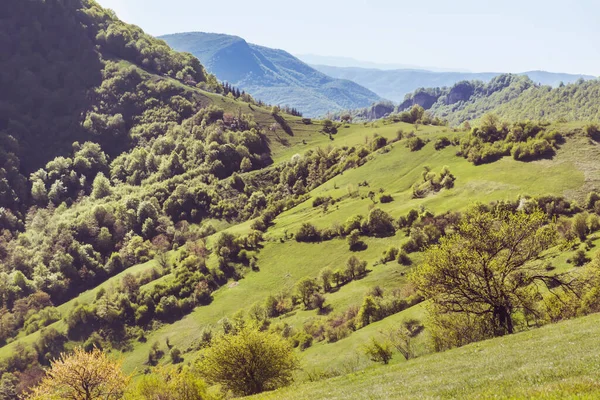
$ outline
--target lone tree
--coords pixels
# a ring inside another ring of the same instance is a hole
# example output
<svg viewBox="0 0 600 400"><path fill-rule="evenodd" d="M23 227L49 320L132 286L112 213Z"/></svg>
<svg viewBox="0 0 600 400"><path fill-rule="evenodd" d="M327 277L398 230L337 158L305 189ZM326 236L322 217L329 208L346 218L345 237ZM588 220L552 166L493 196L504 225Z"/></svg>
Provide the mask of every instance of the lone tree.
<svg viewBox="0 0 600 400"><path fill-rule="evenodd" d="M203 357L199 365L200 370L209 382L221 384L225 389L230 390L237 395L250 395L273 389L290 384L293 380L292 374L298 367L298 361L290 345L278 334L259 331L251 327L246 327L235 334L222 336L215 339L209 348L204 352Z"/></svg>
<svg viewBox="0 0 600 400"><path fill-rule="evenodd" d="M51 363L51 368L47 371L47 375L28 398L34 400L68 399L73 400L117 400L122 399L130 379L123 374L120 363L112 360L98 348L89 353L78 347L73 354L62 354L60 358Z"/></svg>
<svg viewBox="0 0 600 400"><path fill-rule="evenodd" d="M564 284L561 276L548 274L539 263L532 263L543 251L555 244L556 232L552 226L545 224L547 216L539 210L528 214L524 212L513 213L501 210L489 211L477 208L468 211L454 234L441 239L440 244L432 248L426 255L423 263L411 277L422 295L433 302L432 312L442 317L458 313L457 317L488 321L485 329L495 336L514 332L514 313L524 311L536 315L535 302L542 285L550 289Z"/></svg>

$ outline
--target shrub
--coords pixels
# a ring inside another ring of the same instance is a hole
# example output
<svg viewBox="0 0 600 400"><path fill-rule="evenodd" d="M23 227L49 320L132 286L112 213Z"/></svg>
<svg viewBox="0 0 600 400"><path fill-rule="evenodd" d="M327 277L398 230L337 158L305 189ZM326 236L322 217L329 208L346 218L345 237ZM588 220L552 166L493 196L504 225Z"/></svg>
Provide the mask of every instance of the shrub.
<svg viewBox="0 0 600 400"><path fill-rule="evenodd" d="M379 202L383 204L392 202L393 201L393 197L391 195L387 194L381 194L379 197Z"/></svg>
<svg viewBox="0 0 600 400"><path fill-rule="evenodd" d="M173 364L175 364L179 363L183 361L183 359L181 356L181 352L177 347L173 347L170 351L170 357Z"/></svg>
<svg viewBox="0 0 600 400"><path fill-rule="evenodd" d="M444 137L446 136L438 138L434 143L434 146L435 150L440 150L452 144L450 140L446 137Z"/></svg>
<svg viewBox="0 0 600 400"><path fill-rule="evenodd" d="M221 336L213 340L211 346L205 350L199 368L208 381L215 384L221 384L226 390L230 390L236 395L242 396L255 394L268 390L273 390L290 384L293 380L293 373L298 367L298 361L290 346L279 334L264 332L246 327L235 334Z"/></svg>
<svg viewBox="0 0 600 400"><path fill-rule="evenodd" d="M600 140L600 128L595 124L589 124L584 129L587 136L596 141Z"/></svg>
<svg viewBox="0 0 600 400"><path fill-rule="evenodd" d="M321 241L321 234L319 230L313 225L305 222L301 226L299 230L295 236L296 241L301 242L317 242Z"/></svg>
<svg viewBox="0 0 600 400"><path fill-rule="evenodd" d="M408 255L404 250L403 250L398 253L397 262L402 265L406 266L410 266L412 263L412 261Z"/></svg>
<svg viewBox="0 0 600 400"><path fill-rule="evenodd" d="M387 138L383 137L376 134L371 142L371 151L375 151L387 145Z"/></svg>
<svg viewBox="0 0 600 400"><path fill-rule="evenodd" d="M407 139L406 143L406 147L410 149L410 151L417 151L424 147L426 143L419 137L415 136L408 139Z"/></svg>
<svg viewBox="0 0 600 400"><path fill-rule="evenodd" d="M297 347L302 351L303 351L312 346L313 340L313 336L303 331L296 333L292 338L292 341L293 347Z"/></svg>
<svg viewBox="0 0 600 400"><path fill-rule="evenodd" d="M391 345L387 342L379 342L372 336L370 344L366 345L364 351L367 356L374 362L380 362L384 364L388 364L391 359L393 355Z"/></svg>
<svg viewBox="0 0 600 400"><path fill-rule="evenodd" d="M591 260L587 257L587 256L584 250L580 249L575 253L575 254L572 259L573 264L576 266L582 266Z"/></svg>
<svg viewBox="0 0 600 400"><path fill-rule="evenodd" d="M384 264L390 261L394 261L398 257L399 251L400 250L396 247L390 247L384 252L381 260Z"/></svg>
<svg viewBox="0 0 600 400"><path fill-rule="evenodd" d="M315 198L314 197L312 204L313 207L317 207L321 205L326 204L332 203L332 197L330 196L319 196Z"/></svg>

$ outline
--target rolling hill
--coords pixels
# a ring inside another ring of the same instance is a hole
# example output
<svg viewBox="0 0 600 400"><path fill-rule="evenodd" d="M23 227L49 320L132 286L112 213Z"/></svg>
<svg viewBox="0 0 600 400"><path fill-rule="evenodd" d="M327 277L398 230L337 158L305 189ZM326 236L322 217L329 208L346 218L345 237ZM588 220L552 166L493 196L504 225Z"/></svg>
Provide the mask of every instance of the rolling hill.
<svg viewBox="0 0 600 400"><path fill-rule="evenodd" d="M407 94L411 93L420 88L450 87L461 81L478 81L488 82L493 78L503 74L501 73L435 72L419 69L403 69L385 70L373 68L343 67L310 64L316 69L334 78L351 80L373 91L383 98L398 102L402 102ZM535 84L547 85L558 87L561 82L565 84L576 82L580 79L588 80L596 78L592 76L560 73L555 73L543 71L530 71L516 74L528 76Z"/></svg>
<svg viewBox="0 0 600 400"><path fill-rule="evenodd" d="M378 100L379 96L367 89L349 80L332 78L314 69L283 50L272 49L248 43L242 38L220 34L194 32L168 35L160 37L175 49L192 53L203 63L210 72L215 74L218 78L246 91L256 98L271 104L286 105L296 108L307 116L312 117L323 115L330 111L338 111L344 109L365 107Z"/></svg>

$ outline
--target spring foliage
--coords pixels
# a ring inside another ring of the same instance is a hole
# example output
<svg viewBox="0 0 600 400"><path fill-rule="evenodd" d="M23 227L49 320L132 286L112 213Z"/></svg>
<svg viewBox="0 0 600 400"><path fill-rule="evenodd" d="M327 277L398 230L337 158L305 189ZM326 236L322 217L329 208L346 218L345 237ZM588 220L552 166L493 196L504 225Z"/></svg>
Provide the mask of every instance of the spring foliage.
<svg viewBox="0 0 600 400"><path fill-rule="evenodd" d="M548 275L541 266L531 262L554 243L556 238L555 230L546 225L546 215L539 210L530 214L523 212L510 213L502 210L485 212L476 208L467 213L455 233L441 239L440 243L428 252L423 263L412 277L421 294L432 301L434 317L438 314L465 314L474 318L487 318L487 323L492 325L491 330L497 335L514 332L514 314L520 311L530 311L535 313L535 299L540 289L537 283L549 285L558 281L558 277Z"/></svg>
<svg viewBox="0 0 600 400"><path fill-rule="evenodd" d="M72 355L62 354L59 359L53 361L47 375L28 398L32 400L56 400L60 399L79 400L117 400L122 399L130 378L123 374L120 363L112 360L102 351L95 349L89 353L78 347Z"/></svg>
<svg viewBox="0 0 600 400"><path fill-rule="evenodd" d="M290 384L293 380L292 374L298 367L298 361L288 343L280 335L258 331L250 327L246 327L235 333L221 336L215 339L210 347L203 353L203 357L200 363L200 370L209 382L218 384L238 395L249 395L275 389Z"/></svg>

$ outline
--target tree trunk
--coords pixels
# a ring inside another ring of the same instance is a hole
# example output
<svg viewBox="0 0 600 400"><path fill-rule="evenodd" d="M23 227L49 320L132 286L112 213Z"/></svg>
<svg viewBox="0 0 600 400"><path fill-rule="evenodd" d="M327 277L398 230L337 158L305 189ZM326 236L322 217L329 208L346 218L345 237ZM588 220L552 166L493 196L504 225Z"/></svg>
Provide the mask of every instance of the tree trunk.
<svg viewBox="0 0 600 400"><path fill-rule="evenodd" d="M508 306L497 306L494 311L494 315L498 322L499 327L506 333L510 334L514 333L514 329L513 322L510 309Z"/></svg>

